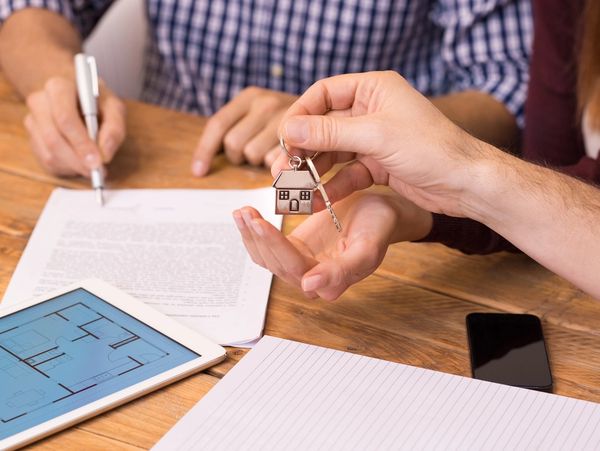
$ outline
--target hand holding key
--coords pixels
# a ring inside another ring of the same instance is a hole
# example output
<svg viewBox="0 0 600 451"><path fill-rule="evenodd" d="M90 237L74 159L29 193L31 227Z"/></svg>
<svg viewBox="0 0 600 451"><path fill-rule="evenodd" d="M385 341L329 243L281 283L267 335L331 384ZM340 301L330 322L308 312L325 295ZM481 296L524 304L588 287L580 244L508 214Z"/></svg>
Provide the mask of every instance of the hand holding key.
<svg viewBox="0 0 600 451"><path fill-rule="evenodd" d="M282 120L279 133L285 140L291 155L302 157L317 152L321 152L316 164L319 173L323 174L336 163L352 162L339 171L325 186L333 203L353 192L375 184L388 185L401 195L430 211L457 216L467 216L460 198L467 191L470 173L484 155L481 143L451 122L429 101L408 84L400 75L392 71L341 75L319 81L307 90L291 107ZM274 175L287 164L287 156L281 155L271 167Z"/></svg>
<svg viewBox="0 0 600 451"><path fill-rule="evenodd" d="M100 89L99 108L102 119L98 135L98 144L92 141L89 137L79 111L76 85L74 79L65 77L53 77L46 82L43 88L28 95L26 100L29 111L23 122L28 132L33 152L46 171L59 176L71 176L80 175L90 177L90 169L97 167L101 154L104 158L104 162L108 163L114 156L125 137L125 104L102 83Z"/></svg>

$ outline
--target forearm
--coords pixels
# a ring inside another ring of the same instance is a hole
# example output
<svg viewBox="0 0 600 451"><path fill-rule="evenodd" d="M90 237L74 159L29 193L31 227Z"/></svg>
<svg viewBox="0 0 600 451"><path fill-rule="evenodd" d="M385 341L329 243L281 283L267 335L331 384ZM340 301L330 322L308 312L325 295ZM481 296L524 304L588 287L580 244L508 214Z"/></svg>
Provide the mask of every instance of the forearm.
<svg viewBox="0 0 600 451"><path fill-rule="evenodd" d="M600 239L600 191L582 182L549 169L530 164L488 146L488 157L474 169L471 179L473 183L465 191L464 211L468 216L485 224L499 233L540 263L596 297L600 298Z"/></svg>
<svg viewBox="0 0 600 451"><path fill-rule="evenodd" d="M54 76L73 76L73 55L81 49L81 38L70 22L58 14L45 10L32 8L18 11L7 19L0 29L0 62L3 72L24 98L34 91L42 88L46 80Z"/></svg>
<svg viewBox="0 0 600 451"><path fill-rule="evenodd" d="M487 93L475 91L464 91L430 99L434 105L456 124L471 134L486 142L501 148L517 148L519 139L519 130L514 117L505 105Z"/></svg>

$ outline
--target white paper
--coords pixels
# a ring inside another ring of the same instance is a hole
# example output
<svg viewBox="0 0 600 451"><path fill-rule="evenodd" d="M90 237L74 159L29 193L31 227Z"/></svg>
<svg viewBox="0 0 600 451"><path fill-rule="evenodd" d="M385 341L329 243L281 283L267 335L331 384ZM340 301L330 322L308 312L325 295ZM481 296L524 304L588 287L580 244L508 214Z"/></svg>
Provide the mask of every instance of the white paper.
<svg viewBox="0 0 600 451"><path fill-rule="evenodd" d="M252 262L245 249L231 215L234 209L247 205L255 206L269 222L281 228L281 216L274 215L273 189L269 188L253 190L113 190L106 192L106 206L99 207L92 192L59 189L52 193L14 273L2 303L18 302L90 277L97 277L118 287L200 332L220 344L239 344L257 339L262 333L272 274Z"/></svg>
<svg viewBox="0 0 600 451"><path fill-rule="evenodd" d="M266 336L154 447L156 451L188 450L277 449L293 450L438 449L543 449L564 449L591 450L600 448L600 404L462 377Z"/></svg>

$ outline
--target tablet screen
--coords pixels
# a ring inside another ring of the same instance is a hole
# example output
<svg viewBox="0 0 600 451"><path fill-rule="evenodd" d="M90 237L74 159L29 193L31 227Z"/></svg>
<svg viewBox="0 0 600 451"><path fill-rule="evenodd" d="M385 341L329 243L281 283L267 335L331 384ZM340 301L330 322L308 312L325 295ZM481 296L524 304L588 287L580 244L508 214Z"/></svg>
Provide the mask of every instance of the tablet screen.
<svg viewBox="0 0 600 451"><path fill-rule="evenodd" d="M89 292L80 288L0 319L0 440L39 424L200 357L199 355Z"/></svg>

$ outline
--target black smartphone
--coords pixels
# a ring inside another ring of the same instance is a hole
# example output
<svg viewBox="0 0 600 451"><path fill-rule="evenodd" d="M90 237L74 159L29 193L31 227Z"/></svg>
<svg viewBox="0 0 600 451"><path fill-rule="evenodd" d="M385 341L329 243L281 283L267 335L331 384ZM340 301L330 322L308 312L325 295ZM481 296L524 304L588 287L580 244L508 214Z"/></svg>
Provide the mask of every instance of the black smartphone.
<svg viewBox="0 0 600 451"><path fill-rule="evenodd" d="M473 378L519 387L548 392L552 392L552 379L548 357L543 335L542 326L538 317L530 314L480 313L472 313L467 315L466 320Z"/></svg>

